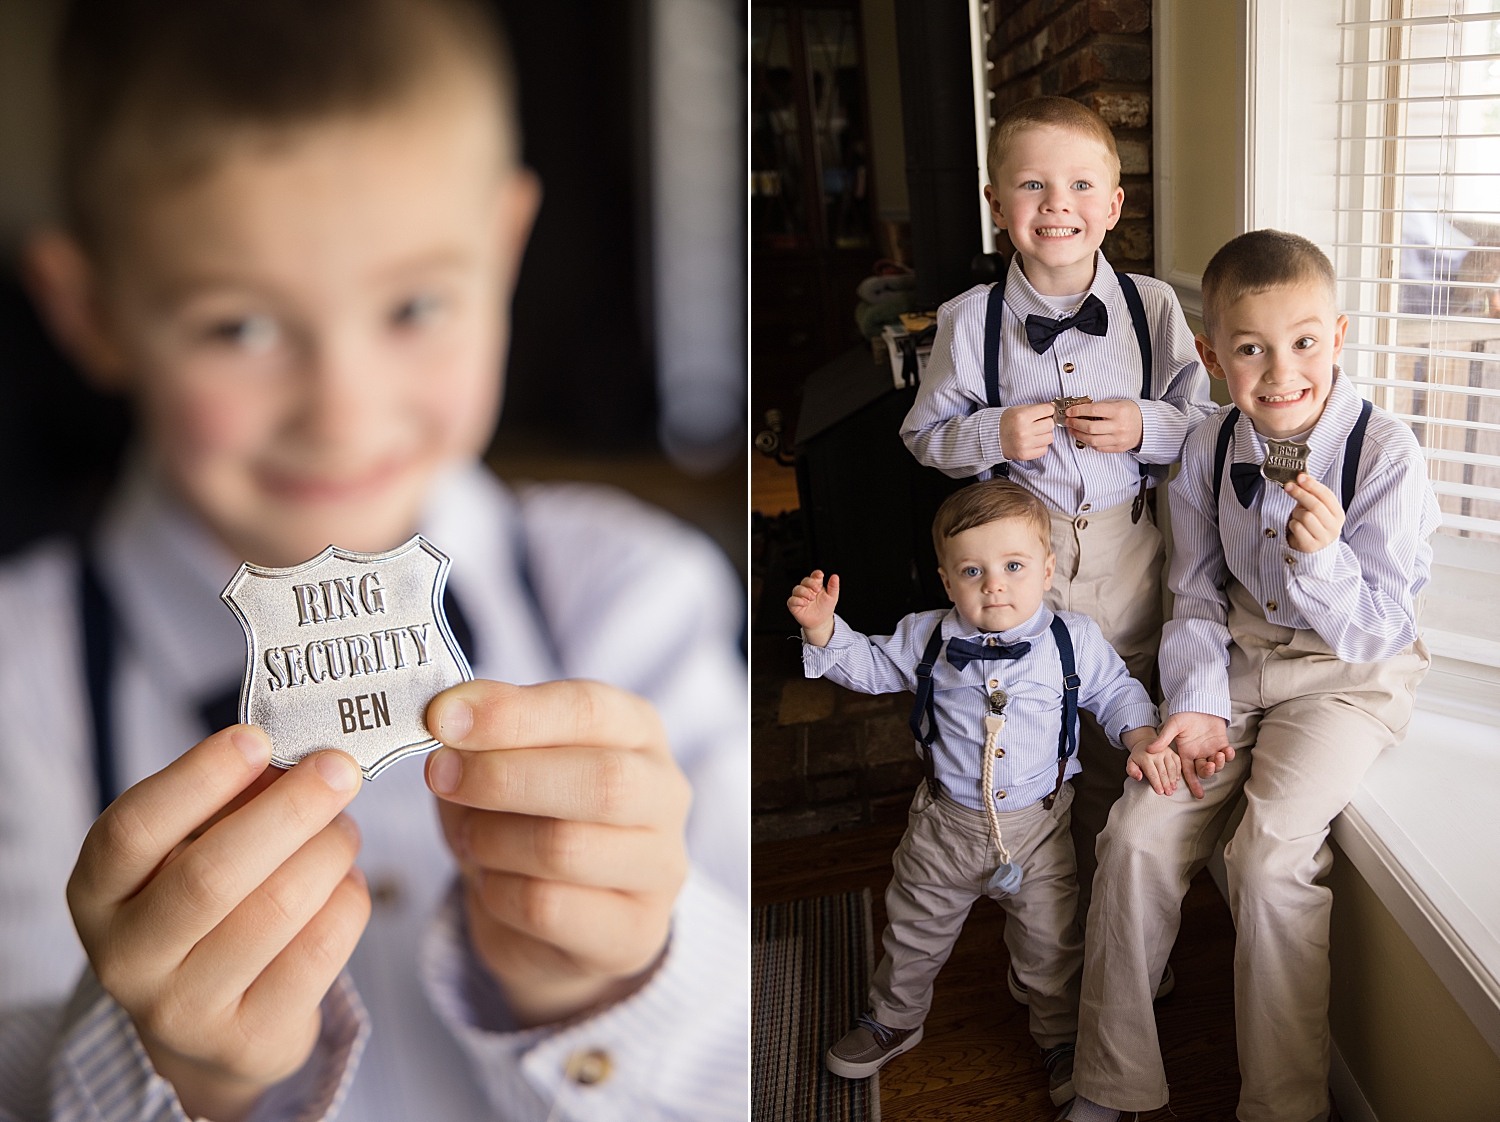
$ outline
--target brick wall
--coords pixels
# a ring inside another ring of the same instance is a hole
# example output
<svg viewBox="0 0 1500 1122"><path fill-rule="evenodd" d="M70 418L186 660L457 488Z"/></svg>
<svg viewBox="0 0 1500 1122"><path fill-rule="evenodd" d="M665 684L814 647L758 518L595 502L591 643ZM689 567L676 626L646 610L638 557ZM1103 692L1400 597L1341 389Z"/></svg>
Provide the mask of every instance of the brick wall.
<svg viewBox="0 0 1500 1122"><path fill-rule="evenodd" d="M990 42L992 113L996 118L1022 99L1043 95L1065 95L1093 108L1111 125L1121 158L1121 186L1126 190L1122 218L1104 240L1103 250L1113 266L1142 274L1154 274L1154 241L1152 206L1150 110L1152 68L1149 0L990 0L993 24Z"/></svg>

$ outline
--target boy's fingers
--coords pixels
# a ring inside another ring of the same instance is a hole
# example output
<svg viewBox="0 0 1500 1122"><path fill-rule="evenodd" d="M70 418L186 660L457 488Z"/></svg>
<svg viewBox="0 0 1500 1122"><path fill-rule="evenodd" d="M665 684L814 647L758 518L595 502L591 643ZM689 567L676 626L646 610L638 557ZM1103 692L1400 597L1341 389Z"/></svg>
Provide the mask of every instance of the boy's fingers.
<svg viewBox="0 0 1500 1122"><path fill-rule="evenodd" d="M839 584L839 577L836 573L828 577L827 588L829 595L834 596L838 596Z"/></svg>
<svg viewBox="0 0 1500 1122"><path fill-rule="evenodd" d="M202 990L213 989L234 997L244 992L268 964L277 957L318 914L347 875L359 850L359 830L348 816L341 814L280 866L210 933L195 945L178 971L188 977L199 975Z"/></svg>
<svg viewBox="0 0 1500 1122"><path fill-rule="evenodd" d="M556 818L479 811L442 802L439 811L454 849L465 862L482 868L574 884L636 892L676 891L687 874L685 853L665 851L659 833Z"/></svg>
<svg viewBox="0 0 1500 1122"><path fill-rule="evenodd" d="M439 749L429 757L427 772L428 785L444 800L479 809L630 827L658 826L685 814L689 797L687 784L679 770L645 753L604 748L566 746L479 752Z"/></svg>
<svg viewBox="0 0 1500 1122"><path fill-rule="evenodd" d="M252 1031L268 1035L287 1023L289 1008L315 1009L348 961L369 919L371 904L364 875L356 865L337 885L323 906L245 991L240 1008Z"/></svg>
<svg viewBox="0 0 1500 1122"><path fill-rule="evenodd" d="M132 915L132 926L151 942L138 949L149 956L153 944L168 954L173 944L190 946L206 935L308 840L324 829L358 792L362 777L358 765L342 752L326 750L302 760L257 798L213 827L166 865L142 892L124 906Z"/></svg>
<svg viewBox="0 0 1500 1122"><path fill-rule="evenodd" d="M1204 798L1204 791L1194 766L1184 766L1182 774L1182 778L1187 784L1194 797L1200 800Z"/></svg>
<svg viewBox="0 0 1500 1122"><path fill-rule="evenodd" d="M1168 747L1176 737L1182 726L1182 723L1177 714L1172 714L1161 726L1157 736L1146 748L1147 753L1157 753Z"/></svg>
<svg viewBox="0 0 1500 1122"><path fill-rule="evenodd" d="M236 725L206 738L159 772L130 788L105 810L88 833L69 886L69 896L75 907L116 903L136 893L171 851L263 773L270 759L270 742L263 732L250 726Z"/></svg>
<svg viewBox="0 0 1500 1122"><path fill-rule="evenodd" d="M664 731L653 705L636 695L598 682L579 680L555 681L532 686L519 686L478 679L441 692L427 707L427 728L446 745L471 753L563 746L577 746L636 750L669 755Z"/></svg>
<svg viewBox="0 0 1500 1122"><path fill-rule="evenodd" d="M1142 769L1132 760L1127 760L1127 774L1133 779L1138 781L1143 778Z"/></svg>

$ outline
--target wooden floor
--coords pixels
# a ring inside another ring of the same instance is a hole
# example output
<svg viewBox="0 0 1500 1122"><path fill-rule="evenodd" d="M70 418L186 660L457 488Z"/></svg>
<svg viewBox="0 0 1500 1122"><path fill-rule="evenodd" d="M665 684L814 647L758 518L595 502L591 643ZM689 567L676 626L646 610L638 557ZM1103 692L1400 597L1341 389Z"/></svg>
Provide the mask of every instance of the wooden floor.
<svg viewBox="0 0 1500 1122"><path fill-rule="evenodd" d="M1029 1035L1025 1008L1014 1003L1003 984L1008 958L1002 939L1004 914L989 900L978 901L949 960L939 977L923 1043L889 1063L880 1074L882 1116L885 1122L967 1122L1043 1122L1055 1118L1038 1050ZM1195 880L1185 901L1180 937L1171 959L1177 978L1177 991L1158 1005L1158 1025L1172 1098L1171 1106L1148 1117L1196 1122L1232 1122L1239 1088L1232 1007L1233 927L1227 908L1206 871ZM753 901L760 904L871 887L877 933L884 925L883 893L891 873L890 859L905 825L899 824L763 844L753 847Z"/></svg>

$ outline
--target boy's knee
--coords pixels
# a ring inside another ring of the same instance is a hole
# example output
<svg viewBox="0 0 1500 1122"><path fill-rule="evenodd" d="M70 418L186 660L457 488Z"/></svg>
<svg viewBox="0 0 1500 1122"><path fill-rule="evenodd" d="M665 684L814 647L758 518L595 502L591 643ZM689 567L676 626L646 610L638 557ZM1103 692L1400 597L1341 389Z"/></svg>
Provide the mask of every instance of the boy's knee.
<svg viewBox="0 0 1500 1122"><path fill-rule="evenodd" d="M1288 890L1301 886L1312 886L1331 870L1332 852L1322 838L1285 839L1259 827L1247 817L1224 850L1226 874L1233 897L1245 901L1262 900L1274 906L1283 898Z"/></svg>
<svg viewBox="0 0 1500 1122"><path fill-rule="evenodd" d="M1187 841L1184 816L1172 806L1172 801L1157 795L1144 784L1128 784L1125 793L1115 802L1104 830L1100 833L1097 844L1099 876L1177 867L1187 860Z"/></svg>

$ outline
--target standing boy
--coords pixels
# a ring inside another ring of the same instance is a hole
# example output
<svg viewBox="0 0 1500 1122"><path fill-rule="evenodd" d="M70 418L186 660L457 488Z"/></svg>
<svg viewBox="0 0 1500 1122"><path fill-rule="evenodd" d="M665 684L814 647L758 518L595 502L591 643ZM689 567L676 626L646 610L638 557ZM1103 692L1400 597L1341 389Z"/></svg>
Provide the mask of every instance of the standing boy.
<svg viewBox="0 0 1500 1122"><path fill-rule="evenodd" d="M848 1078L866 1077L920 1041L937 974L948 957L969 911L981 894L995 899L1006 912L1005 938L1014 972L1030 988L1030 1027L1048 1068L1051 1097L1059 1105L1072 1098L1072 1056L1077 1024L1077 981L1082 952L1076 921L1077 872L1068 822L1073 790L1063 780L1080 769L1074 748L1078 708L1095 712L1113 745L1129 748L1129 773L1161 792L1175 789L1179 760L1169 750L1147 755L1142 747L1155 738L1156 707L1088 616L1053 612L1042 604L1054 572L1048 513L1038 499L1014 483L993 479L961 490L941 505L932 529L942 579L954 608L907 615L891 636L865 637L834 616L839 580L816 571L795 589L787 605L803 628L805 672L865 693L917 691L911 726L922 747L928 776L915 795L886 896L885 953L870 985L870 1013L827 1052L827 1068Z"/></svg>
<svg viewBox="0 0 1500 1122"><path fill-rule="evenodd" d="M131 397L141 433L121 485L88 543L46 542L0 565L0 1118L123 1121L194 1118L425 1120L744 1119L748 1082L744 679L734 574L702 537L610 491L564 486L512 492L477 462L498 416L511 294L540 190L520 164L510 63L481 0L74 0L61 47L66 228L37 239L30 260L36 291L59 340L93 379ZM434 698L424 717L443 748L395 763L368 785L348 755L329 749L279 773L260 730L233 723L245 638L217 595L240 562L293 566L332 543L362 552L393 549L420 528L452 558L450 618L479 678ZM570 308L554 325L565 349Z"/></svg>
<svg viewBox="0 0 1500 1122"><path fill-rule="evenodd" d="M1120 1112L1157 1109L1169 1099L1148 990L1138 979L1163 964L1177 934L1181 900L1193 875L1208 860L1243 789L1248 808L1224 854L1236 927L1235 982L1236 1031L1242 1086L1237 1116L1243 1122L1310 1122L1327 1117L1330 890L1317 882L1330 870L1329 824L1348 802L1373 759L1403 736L1428 656L1417 632L1416 599L1430 576L1430 535L1441 520L1419 445L1407 425L1361 398L1336 364L1348 322L1337 310L1333 268L1317 246L1296 235L1267 230L1244 234L1220 248L1203 276L1205 333L1196 340L1206 367L1226 382L1234 405L1190 437L1172 496L1176 547L1170 579L1176 602L1160 654L1169 715L1154 748L1176 741L1191 794L1146 801L1127 790L1099 840L1100 869L1088 930L1075 1102L1069 1119L1112 1122Z"/></svg>
<svg viewBox="0 0 1500 1122"><path fill-rule="evenodd" d="M1047 504L1058 568L1047 605L1090 615L1139 681L1150 686L1160 634L1163 540L1155 524L1154 487L1180 455L1186 434L1212 410L1207 380L1194 354L1192 339L1171 286L1154 279L1115 273L1099 250L1105 235L1119 219L1124 198L1114 137L1099 115L1069 98L1041 97L1018 104L998 121L989 140L987 198L995 221L1016 248L1005 278L993 286L977 286L941 307L931 361L901 435L918 460L956 477L1008 475ZM1085 723L1080 752L1083 764L1072 827L1078 851L1081 916L1086 915L1094 864L1094 841L1123 785L1123 761L1091 722Z"/></svg>

